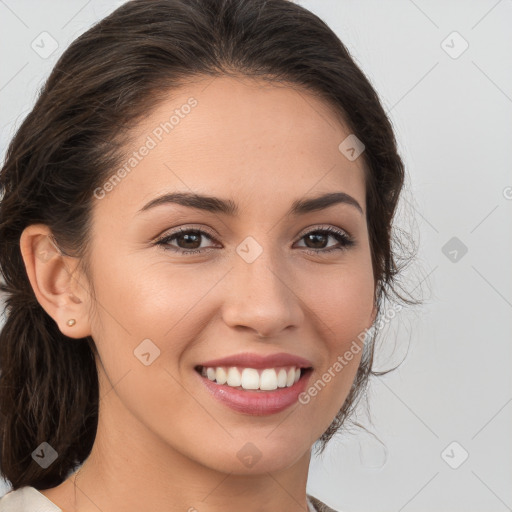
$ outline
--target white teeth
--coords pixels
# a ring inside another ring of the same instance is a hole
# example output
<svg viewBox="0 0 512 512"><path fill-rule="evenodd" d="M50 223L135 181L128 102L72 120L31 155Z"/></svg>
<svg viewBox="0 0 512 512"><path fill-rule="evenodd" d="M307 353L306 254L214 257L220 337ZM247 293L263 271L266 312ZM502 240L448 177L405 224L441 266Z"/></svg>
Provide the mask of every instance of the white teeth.
<svg viewBox="0 0 512 512"><path fill-rule="evenodd" d="M277 389L277 377L275 369L263 369L260 379L260 386L259 386L261 390L272 390Z"/></svg>
<svg viewBox="0 0 512 512"><path fill-rule="evenodd" d="M255 390L259 388L259 375L257 370L250 368L244 368L242 372L241 385L244 389L249 390Z"/></svg>
<svg viewBox="0 0 512 512"><path fill-rule="evenodd" d="M286 370L282 368L283 369L280 369L278 374L277 377L277 386L280 388L286 387L287 375L287 374Z"/></svg>
<svg viewBox="0 0 512 512"><path fill-rule="evenodd" d="M237 387L241 385L241 377L240 373L236 367L230 367L227 374L227 384L232 387Z"/></svg>
<svg viewBox="0 0 512 512"><path fill-rule="evenodd" d="M225 384L227 381L227 375L225 369L221 367L217 367L216 369L216 373L215 380L216 380L218 384Z"/></svg>
<svg viewBox="0 0 512 512"><path fill-rule="evenodd" d="M215 381L221 385L225 384L231 387L240 387L246 390L254 390L271 391L280 388L290 387L298 381L301 375L301 369L296 367L278 368L270 368L259 370L253 368L221 367L211 368L213 367L202 368L202 375L211 381Z"/></svg>

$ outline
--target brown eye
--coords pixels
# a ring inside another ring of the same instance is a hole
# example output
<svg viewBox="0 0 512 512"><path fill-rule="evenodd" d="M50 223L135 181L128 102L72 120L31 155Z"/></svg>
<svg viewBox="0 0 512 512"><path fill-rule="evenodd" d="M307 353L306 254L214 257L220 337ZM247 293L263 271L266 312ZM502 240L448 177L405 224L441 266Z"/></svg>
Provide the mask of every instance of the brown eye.
<svg viewBox="0 0 512 512"><path fill-rule="evenodd" d="M319 229L309 232L302 236L301 240L304 239L306 243L306 247L312 249L311 251L305 251L313 254L320 253L328 253L332 251L347 249L355 244L354 240L344 232L330 227L327 228ZM326 247L326 245L330 237L338 241L338 246Z"/></svg>
<svg viewBox="0 0 512 512"><path fill-rule="evenodd" d="M190 232L188 233L182 233L173 237L176 239L177 245L184 249L197 249L201 245L201 239L202 235L196 232ZM199 242L199 246L198 245Z"/></svg>
<svg viewBox="0 0 512 512"><path fill-rule="evenodd" d="M164 247L165 249L184 254L195 254L203 252L211 248L212 247L201 247L204 238L210 240L214 240L210 234L204 231L196 229L180 229L178 231L165 236L159 239L155 244Z"/></svg>

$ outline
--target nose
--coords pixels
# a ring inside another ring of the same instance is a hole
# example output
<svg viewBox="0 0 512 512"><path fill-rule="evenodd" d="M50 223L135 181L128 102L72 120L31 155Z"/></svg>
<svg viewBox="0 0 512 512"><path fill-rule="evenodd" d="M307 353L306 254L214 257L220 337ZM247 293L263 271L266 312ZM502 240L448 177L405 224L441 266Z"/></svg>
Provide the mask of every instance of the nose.
<svg viewBox="0 0 512 512"><path fill-rule="evenodd" d="M235 268L228 274L228 281L226 285L226 296L223 306L223 320L229 327L254 333L261 337L276 337L286 330L295 331L303 320L303 312L302 303L290 272L283 263L271 258L269 251L263 251L251 264L235 254L234 263Z"/></svg>

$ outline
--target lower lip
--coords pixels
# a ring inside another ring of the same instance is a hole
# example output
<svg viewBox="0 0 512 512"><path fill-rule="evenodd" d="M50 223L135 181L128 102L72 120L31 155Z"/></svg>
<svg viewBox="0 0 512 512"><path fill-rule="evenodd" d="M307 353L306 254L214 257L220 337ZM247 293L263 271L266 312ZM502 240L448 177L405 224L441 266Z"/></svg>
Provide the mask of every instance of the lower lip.
<svg viewBox="0 0 512 512"><path fill-rule="evenodd" d="M296 383L289 387L276 389L271 391L246 391L231 387L227 385L220 385L198 374L198 376L211 394L219 401L234 410L246 414L260 416L274 414L283 411L298 401L298 397L305 390L311 371L311 369L296 382Z"/></svg>

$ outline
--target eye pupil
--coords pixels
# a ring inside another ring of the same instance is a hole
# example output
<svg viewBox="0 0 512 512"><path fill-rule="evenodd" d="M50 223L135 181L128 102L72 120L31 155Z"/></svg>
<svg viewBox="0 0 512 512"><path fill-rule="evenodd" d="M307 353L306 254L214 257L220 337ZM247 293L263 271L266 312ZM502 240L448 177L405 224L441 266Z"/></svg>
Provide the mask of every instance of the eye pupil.
<svg viewBox="0 0 512 512"><path fill-rule="evenodd" d="M312 248L322 248L322 246L325 242L326 235L321 233L311 233L306 236L306 240L313 241L313 245L314 244Z"/></svg>
<svg viewBox="0 0 512 512"><path fill-rule="evenodd" d="M192 243L193 246L191 247L187 245L181 248L190 249L194 249L198 247L193 245L199 243L200 246L200 236L202 235L194 233L196 234L184 234L180 235L177 239L178 241L181 240L185 239L185 243Z"/></svg>

